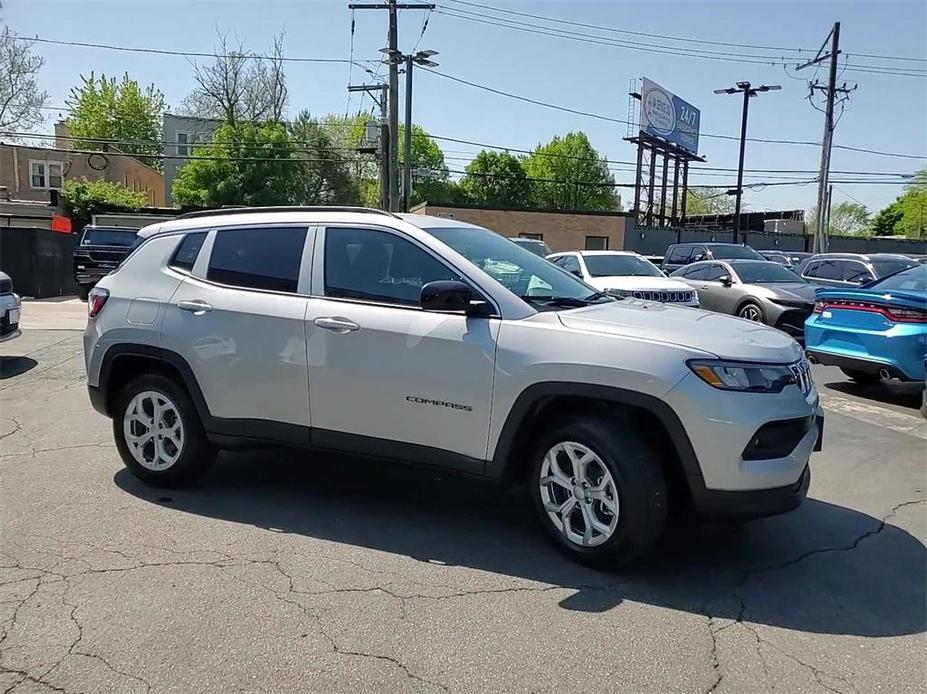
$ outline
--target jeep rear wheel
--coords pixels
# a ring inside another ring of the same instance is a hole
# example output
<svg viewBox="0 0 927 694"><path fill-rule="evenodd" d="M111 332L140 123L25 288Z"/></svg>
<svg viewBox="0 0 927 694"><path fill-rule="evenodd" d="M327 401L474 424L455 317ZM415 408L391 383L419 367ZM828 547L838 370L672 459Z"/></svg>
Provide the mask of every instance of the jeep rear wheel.
<svg viewBox="0 0 927 694"><path fill-rule="evenodd" d="M197 477L208 469L215 459L215 452L209 444L194 405L185 389L171 378L158 374L139 376L127 384L119 394L113 416L114 437L122 460L132 473L147 483L159 486L179 485Z"/></svg>
<svg viewBox="0 0 927 694"><path fill-rule="evenodd" d="M591 416L566 418L540 438L533 452L530 487L534 504L543 527L561 548L577 559L591 563L628 563L648 551L660 538L666 522L666 488L660 464L654 452L619 417Z"/></svg>

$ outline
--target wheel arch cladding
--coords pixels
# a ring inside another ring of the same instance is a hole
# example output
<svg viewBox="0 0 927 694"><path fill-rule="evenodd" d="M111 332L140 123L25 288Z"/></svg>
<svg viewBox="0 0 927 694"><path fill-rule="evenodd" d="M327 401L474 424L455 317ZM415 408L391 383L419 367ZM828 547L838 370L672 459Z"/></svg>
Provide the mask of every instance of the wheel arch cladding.
<svg viewBox="0 0 927 694"><path fill-rule="evenodd" d="M100 388L104 392L106 412L111 415L116 398L123 387L139 374L156 372L172 378L185 387L191 397L202 421L206 421L209 416L208 409L191 368L181 356L169 350L148 345L120 344L109 348L103 358L100 379Z"/></svg>
<svg viewBox="0 0 927 694"><path fill-rule="evenodd" d="M690 496L692 489L704 488L704 482L693 447L678 417L669 405L653 396L610 386L564 382L545 382L529 386L518 396L505 421L487 472L506 481L523 480L530 466L527 454L534 433L552 419L566 413L574 414L579 411L625 418L644 439L658 451L671 494Z"/></svg>

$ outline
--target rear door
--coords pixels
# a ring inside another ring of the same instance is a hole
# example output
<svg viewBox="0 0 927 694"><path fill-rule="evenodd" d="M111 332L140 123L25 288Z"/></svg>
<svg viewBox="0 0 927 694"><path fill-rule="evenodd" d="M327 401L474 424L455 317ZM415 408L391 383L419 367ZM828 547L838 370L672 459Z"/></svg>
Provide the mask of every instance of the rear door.
<svg viewBox="0 0 927 694"><path fill-rule="evenodd" d="M220 419L216 424L220 433L276 438L283 436L280 425L288 425L295 442L308 443L309 414L305 324L309 265L302 257L311 250L311 229L305 224L298 226L279 225L231 227L211 231L188 274L172 298L166 314L163 333L166 347L182 355L192 369L212 416Z"/></svg>

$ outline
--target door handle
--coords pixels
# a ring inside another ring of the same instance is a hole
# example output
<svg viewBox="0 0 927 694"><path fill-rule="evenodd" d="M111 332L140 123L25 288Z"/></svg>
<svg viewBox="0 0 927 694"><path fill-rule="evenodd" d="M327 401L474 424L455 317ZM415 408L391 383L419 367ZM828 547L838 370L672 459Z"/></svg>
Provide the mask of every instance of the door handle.
<svg viewBox="0 0 927 694"><path fill-rule="evenodd" d="M323 329L329 330L336 333L344 333L359 330L360 326L352 321L342 317L321 317L314 319L313 324Z"/></svg>
<svg viewBox="0 0 927 694"><path fill-rule="evenodd" d="M213 306L201 300L194 300L190 301L179 301L176 306L181 310L191 312L195 315L200 315L213 310Z"/></svg>

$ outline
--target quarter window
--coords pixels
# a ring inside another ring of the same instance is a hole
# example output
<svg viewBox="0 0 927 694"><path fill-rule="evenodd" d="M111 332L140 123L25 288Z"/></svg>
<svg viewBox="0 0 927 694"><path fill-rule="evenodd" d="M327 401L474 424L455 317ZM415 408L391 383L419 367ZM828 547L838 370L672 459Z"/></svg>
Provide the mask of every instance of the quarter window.
<svg viewBox="0 0 927 694"><path fill-rule="evenodd" d="M176 251L172 260L169 266L179 269L184 270L188 272L192 270L207 234L206 232L191 233L186 235Z"/></svg>
<svg viewBox="0 0 927 694"><path fill-rule="evenodd" d="M327 228L325 234L324 284L326 296L366 300L403 305L419 305L422 285L433 281L462 279L457 274L411 242L393 234L377 230L348 228Z"/></svg>
<svg viewBox="0 0 927 694"><path fill-rule="evenodd" d="M208 280L238 287L296 293L301 258L307 232L306 228L286 227L258 228L220 230L217 234L212 249L207 275Z"/></svg>

